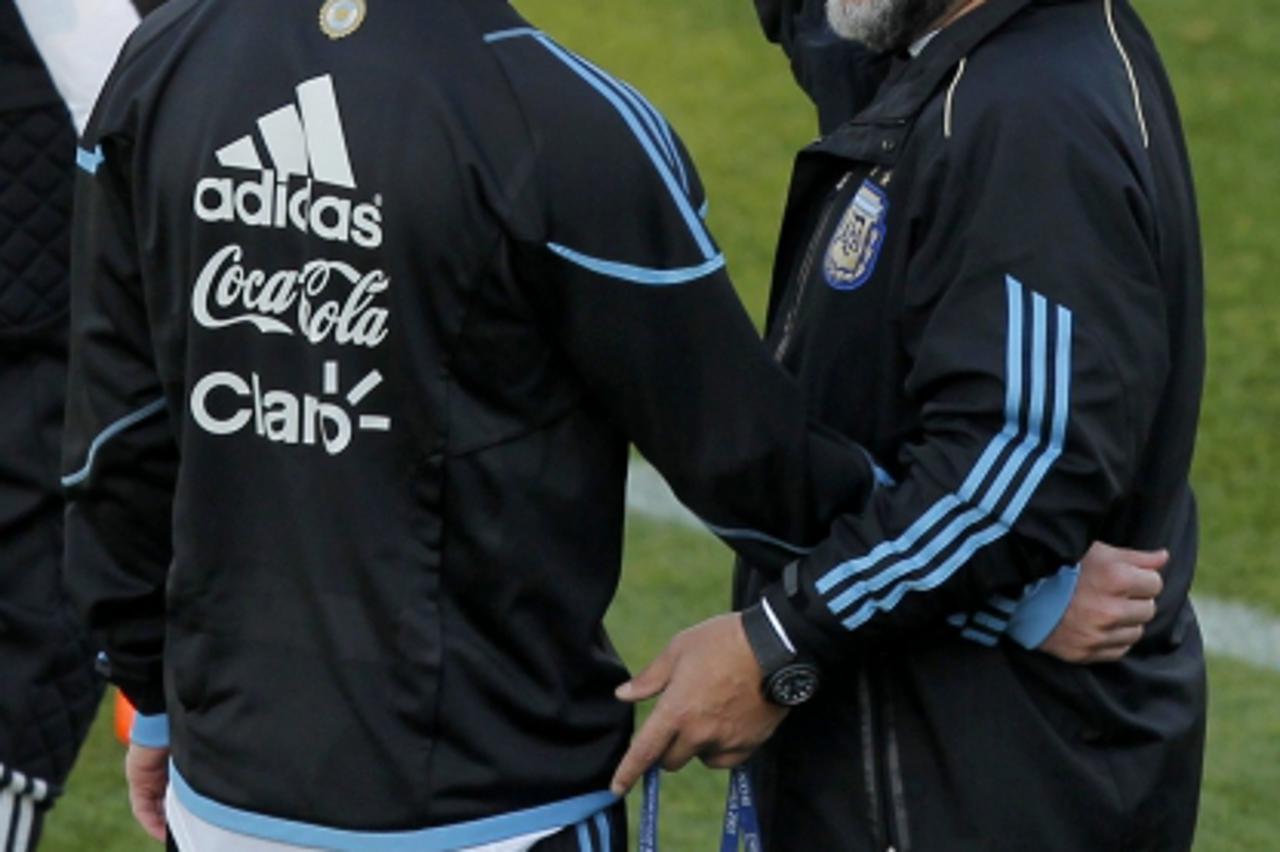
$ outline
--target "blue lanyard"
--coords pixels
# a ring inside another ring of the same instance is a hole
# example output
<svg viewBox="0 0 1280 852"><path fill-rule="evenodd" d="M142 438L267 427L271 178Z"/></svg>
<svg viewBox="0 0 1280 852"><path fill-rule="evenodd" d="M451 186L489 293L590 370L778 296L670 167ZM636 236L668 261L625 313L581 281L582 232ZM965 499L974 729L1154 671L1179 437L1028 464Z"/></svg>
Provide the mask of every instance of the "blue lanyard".
<svg viewBox="0 0 1280 852"><path fill-rule="evenodd" d="M731 771L723 828L721 852L738 852L740 845L745 852L761 852L762 846L760 836L759 818L748 774L742 766Z"/></svg>
<svg viewBox="0 0 1280 852"><path fill-rule="evenodd" d="M643 795L641 808L639 834L639 846L640 852L658 852L658 818L660 783L660 769L655 765L646 772L643 783Z"/></svg>
<svg viewBox="0 0 1280 852"><path fill-rule="evenodd" d="M745 852L762 852L758 814L749 778L745 769L740 767L731 771L723 828L721 852L739 852L740 844ZM646 772L644 779L639 831L639 852L658 852L658 831L660 787L660 770L656 766Z"/></svg>

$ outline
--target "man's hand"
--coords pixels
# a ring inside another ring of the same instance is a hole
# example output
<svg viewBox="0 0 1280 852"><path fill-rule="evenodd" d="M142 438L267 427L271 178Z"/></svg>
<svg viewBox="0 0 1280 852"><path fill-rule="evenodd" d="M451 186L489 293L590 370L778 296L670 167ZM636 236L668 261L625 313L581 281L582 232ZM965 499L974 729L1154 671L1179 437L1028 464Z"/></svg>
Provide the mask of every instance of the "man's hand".
<svg viewBox="0 0 1280 852"><path fill-rule="evenodd" d="M739 614L720 615L677 634L662 653L636 677L617 689L618 699L633 703L661 694L660 699L620 763L610 787L617 795L624 795L644 772L657 762L671 772L681 768L697 755L711 768L728 768L744 762L773 732L787 711L766 701L760 689L763 674L748 643Z"/></svg>
<svg viewBox="0 0 1280 852"><path fill-rule="evenodd" d="M130 744L125 760L125 773L128 784L130 804L135 818L145 831L156 840L165 842L167 833L164 800L168 782L168 768L169 750L164 748L153 748Z"/></svg>
<svg viewBox="0 0 1280 852"><path fill-rule="evenodd" d="M1059 625L1039 649L1069 663L1096 663L1119 660L1142 637L1145 625L1156 615L1155 600L1164 586L1160 572L1170 557L1167 551L1138 551L1112 547L1096 541L1082 561L1076 590Z"/></svg>

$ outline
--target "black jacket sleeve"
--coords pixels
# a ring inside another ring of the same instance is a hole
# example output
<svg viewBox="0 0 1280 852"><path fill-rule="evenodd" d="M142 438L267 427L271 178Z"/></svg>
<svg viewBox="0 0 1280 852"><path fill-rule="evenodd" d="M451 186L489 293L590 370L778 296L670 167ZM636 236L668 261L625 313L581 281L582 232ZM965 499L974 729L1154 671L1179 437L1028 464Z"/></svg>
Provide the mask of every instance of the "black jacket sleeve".
<svg viewBox="0 0 1280 852"><path fill-rule="evenodd" d="M766 38L782 47L789 60L793 76L817 108L821 133L827 134L854 116L868 104L888 71L890 59L873 53L861 45L837 36L827 24L825 0L754 0Z"/></svg>
<svg viewBox="0 0 1280 852"><path fill-rule="evenodd" d="M132 148L125 134L103 133L91 124L78 155L79 170L73 228L72 329L63 470L68 505L66 523L66 575L69 592L109 658L112 678L143 714L163 713L162 655L164 638L164 587L171 554L170 522L178 456L165 395L154 365L135 239L129 177Z"/></svg>
<svg viewBox="0 0 1280 852"><path fill-rule="evenodd" d="M633 90L566 51L555 59L565 65L558 92L524 92L536 161L522 201L527 221L517 226L523 251L519 272L542 305L552 333L592 397L672 485L677 495L717 534L757 565L780 567L821 537L831 516L864 501L873 483L870 463L858 448L809 420L799 389L771 359L727 278L724 258L701 217L705 199L691 161L665 120Z"/></svg>
<svg viewBox="0 0 1280 852"><path fill-rule="evenodd" d="M866 510L838 520L829 539L765 594L792 639L822 656L837 656L851 646L912 631L949 613L978 606L991 592L1021 585L1079 560L1115 501L1129 490L1169 372L1169 339L1140 141L1118 138L1106 123L1067 104L1022 103L1013 91L998 106L959 117L955 137L918 180L910 230L921 240L911 262L901 323L911 364L906 392L921 417L920 435L906 450L907 474L898 486L877 491Z"/></svg>

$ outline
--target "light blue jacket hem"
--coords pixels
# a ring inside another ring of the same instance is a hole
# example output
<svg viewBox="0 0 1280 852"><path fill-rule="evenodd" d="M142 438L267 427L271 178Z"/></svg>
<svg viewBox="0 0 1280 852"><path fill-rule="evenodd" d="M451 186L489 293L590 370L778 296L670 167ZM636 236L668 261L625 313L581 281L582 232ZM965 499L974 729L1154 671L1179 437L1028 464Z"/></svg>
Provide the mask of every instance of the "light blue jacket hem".
<svg viewBox="0 0 1280 852"><path fill-rule="evenodd" d="M473 821L417 830L379 832L331 828L243 810L207 798L191 788L171 762L170 780L174 793L191 813L204 821L229 831L285 844L351 852L442 852L489 844L542 831L560 829L590 818L614 805L618 798L606 790L533 808Z"/></svg>

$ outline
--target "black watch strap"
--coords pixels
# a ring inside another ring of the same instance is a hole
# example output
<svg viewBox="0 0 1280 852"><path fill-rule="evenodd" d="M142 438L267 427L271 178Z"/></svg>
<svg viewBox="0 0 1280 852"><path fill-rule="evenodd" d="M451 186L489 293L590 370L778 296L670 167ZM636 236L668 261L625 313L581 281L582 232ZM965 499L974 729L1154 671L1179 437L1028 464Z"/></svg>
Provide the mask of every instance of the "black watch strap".
<svg viewBox="0 0 1280 852"><path fill-rule="evenodd" d="M796 660L796 654L786 646L772 624L762 601L742 612L742 623L750 646L766 678Z"/></svg>
<svg viewBox="0 0 1280 852"><path fill-rule="evenodd" d="M767 700L783 707L795 707L810 700L818 689L820 681L818 669L812 662L802 659L783 639L767 608L767 603L763 601L742 612L744 630L757 660L763 671L761 690Z"/></svg>

